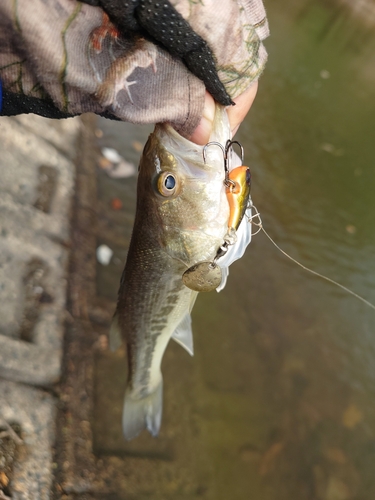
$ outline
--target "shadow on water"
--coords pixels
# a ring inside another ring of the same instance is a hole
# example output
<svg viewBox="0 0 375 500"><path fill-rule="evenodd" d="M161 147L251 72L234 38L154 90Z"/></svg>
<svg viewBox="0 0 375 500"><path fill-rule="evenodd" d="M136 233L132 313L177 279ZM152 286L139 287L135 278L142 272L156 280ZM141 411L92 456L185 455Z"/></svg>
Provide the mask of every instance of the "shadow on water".
<svg viewBox="0 0 375 500"><path fill-rule="evenodd" d="M203 498L219 500L253 498L257 500L309 499L336 500L375 498L375 313L361 302L298 268L283 257L262 234L255 237L244 258L233 266L225 292L201 295L192 314L196 355L192 361L176 346L169 346L163 365L166 390L161 444L167 450L165 460L145 461L129 458L127 464L134 477L143 478L141 469L147 470L148 486L138 487L139 496L150 490L153 498ZM375 32L341 6L320 1L286 2L266 1L272 36L266 43L270 56L256 102L237 138L243 143L253 178L253 200L261 213L265 227L283 249L308 266L338 281L375 303L375 175L374 166L375 94ZM98 293L114 300L130 236L135 203L135 178L114 182L100 173L101 239L116 251L110 267L98 269ZM144 143L147 133L126 124L115 124L100 120L99 125L105 133L101 143L116 147L127 159L137 161L131 143L136 140ZM112 196L123 200L123 210L113 214L108 207ZM122 395L118 397L117 416L121 413ZM98 452L111 453L103 442ZM118 435L111 439L122 441L118 424Z"/></svg>

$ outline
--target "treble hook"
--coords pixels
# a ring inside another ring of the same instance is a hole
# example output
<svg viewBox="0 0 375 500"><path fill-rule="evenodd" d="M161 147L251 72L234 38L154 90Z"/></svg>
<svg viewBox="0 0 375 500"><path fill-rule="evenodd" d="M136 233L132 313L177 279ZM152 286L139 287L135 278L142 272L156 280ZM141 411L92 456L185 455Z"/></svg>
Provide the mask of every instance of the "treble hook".
<svg viewBox="0 0 375 500"><path fill-rule="evenodd" d="M219 146L223 153L224 164L225 174L225 179L224 183L227 187L232 189L236 185L234 181L230 179L229 165L229 161L228 154L230 149L233 149L233 145L236 144L240 147L241 153L241 162L243 165L244 157L244 149L241 143L237 141L233 141L228 139L224 148L222 144L218 142L214 141L207 143L203 148L203 155L204 163L206 163L206 151L207 147L214 145Z"/></svg>
<svg viewBox="0 0 375 500"><path fill-rule="evenodd" d="M206 150L209 146L213 146L214 145L219 146L222 151L224 160L224 167L226 175L226 179L227 178L227 174L229 174L228 160L227 152L227 148L226 150L221 143L214 141L212 141L208 143L203 147L203 155L204 163L206 163Z"/></svg>
<svg viewBox="0 0 375 500"><path fill-rule="evenodd" d="M241 162L243 165L244 161L244 149L241 143L237 141L227 140L225 150L226 150L226 154L228 157L228 152L231 147L233 150L233 144L237 144L240 148L241 152Z"/></svg>
<svg viewBox="0 0 375 500"><path fill-rule="evenodd" d="M228 154L230 149L233 149L233 145L236 144L240 147L241 153L241 162L243 165L244 159L244 149L242 145L239 141L234 140L234 141L228 139L224 148L222 144L216 141L212 141L206 144L203 148L203 155L204 163L206 163L206 149L210 146L214 145L219 146L223 153L225 171L229 173L229 161Z"/></svg>

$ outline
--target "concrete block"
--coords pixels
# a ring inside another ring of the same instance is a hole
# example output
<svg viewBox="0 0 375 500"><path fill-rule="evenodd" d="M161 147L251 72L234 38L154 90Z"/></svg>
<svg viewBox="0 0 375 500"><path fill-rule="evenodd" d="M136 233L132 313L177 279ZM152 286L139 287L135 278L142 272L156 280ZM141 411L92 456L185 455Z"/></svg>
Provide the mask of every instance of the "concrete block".
<svg viewBox="0 0 375 500"><path fill-rule="evenodd" d="M51 119L47 119L37 115L31 114L27 115L21 115L11 118L33 134L38 130L38 136L42 137L44 141L48 142L65 156L71 160L75 160L75 148L71 148L76 142L82 128L82 121L78 118L72 118L57 120Z"/></svg>
<svg viewBox="0 0 375 500"><path fill-rule="evenodd" d="M13 118L1 117L0 122L0 231L0 377L37 385L47 386L56 382L60 375L62 344L66 297L68 256L67 244L70 236L70 212L75 176L75 166L71 159L75 157L81 123L79 119L59 122L31 115Z"/></svg>
<svg viewBox="0 0 375 500"><path fill-rule="evenodd" d="M9 487L12 500L49 500L51 496L51 489L53 473L53 451L55 428L55 399L43 391L0 379L0 422L4 421L10 424L18 424L21 430L22 443L17 446L15 460L13 468L13 476Z"/></svg>
<svg viewBox="0 0 375 500"><path fill-rule="evenodd" d="M66 275L68 260L68 250L41 233L42 227L36 230L34 225L35 219L30 220L23 216L22 210L8 213L9 217L4 217L0 206L0 232L3 236L0 240L0 377L37 385L49 385L55 383L60 375L60 370L67 284Z"/></svg>
<svg viewBox="0 0 375 500"><path fill-rule="evenodd" d="M33 192L35 192L38 179L38 168L42 165L48 165L57 170L58 176L58 182L55 190L52 213L63 212L69 208L69 202L74 180L74 171L71 167L71 160L65 156L48 141L44 139L43 133L50 134L53 129L49 127L40 127L37 134L33 131L27 129L14 118L3 117L0 121L0 148L2 152L0 159L1 185L1 191L11 192L15 200L22 204L33 204ZM70 154L75 153L76 149L76 139L70 141ZM62 140L67 139L62 136Z"/></svg>

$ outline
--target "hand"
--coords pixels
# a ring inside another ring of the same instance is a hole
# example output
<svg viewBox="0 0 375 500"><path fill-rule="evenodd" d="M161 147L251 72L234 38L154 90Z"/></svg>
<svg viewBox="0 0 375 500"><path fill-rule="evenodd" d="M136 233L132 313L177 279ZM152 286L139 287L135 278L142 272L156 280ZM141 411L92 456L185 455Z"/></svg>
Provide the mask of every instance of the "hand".
<svg viewBox="0 0 375 500"><path fill-rule="evenodd" d="M232 100L237 104L234 106L228 106L227 111L231 127L232 135L234 136L251 107L256 95L258 86L258 82L254 82L247 90ZM215 102L211 95L207 92L206 92L204 109L202 119L190 138L191 141L197 144L202 145L206 144L209 140L212 129L215 112Z"/></svg>

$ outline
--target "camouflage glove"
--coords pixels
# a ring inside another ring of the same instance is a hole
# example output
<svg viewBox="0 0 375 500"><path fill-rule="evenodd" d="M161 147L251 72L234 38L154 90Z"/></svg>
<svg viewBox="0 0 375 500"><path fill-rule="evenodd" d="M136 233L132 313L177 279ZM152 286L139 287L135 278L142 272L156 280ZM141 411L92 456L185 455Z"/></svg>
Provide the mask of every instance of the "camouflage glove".
<svg viewBox="0 0 375 500"><path fill-rule="evenodd" d="M189 24L167 0L131 0L127 2L120 0L80 0L91 5L101 6L118 28L122 35L126 36L133 35L139 35L144 36L160 44L171 54L181 59L190 71L203 81L210 94L221 104L226 106L233 104L231 99L218 77L212 53L203 38L193 31Z"/></svg>
<svg viewBox="0 0 375 500"><path fill-rule="evenodd" d="M140 123L170 122L180 133L188 137L199 122L204 104L205 86L220 103L227 104L259 77L266 60L266 53L261 40L269 33L261 0L221 0L219 5L213 1L195 2L188 0L173 0L173 6L165 2L156 3L152 0L129 1L119 0L86 0L90 5L73 0L8 0L1 0L0 5L0 78L3 84L2 114L7 115L31 112L54 118L71 116L90 111L111 118ZM128 17L124 10L126 5L133 5Z"/></svg>

